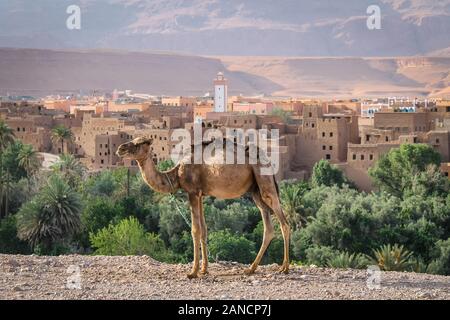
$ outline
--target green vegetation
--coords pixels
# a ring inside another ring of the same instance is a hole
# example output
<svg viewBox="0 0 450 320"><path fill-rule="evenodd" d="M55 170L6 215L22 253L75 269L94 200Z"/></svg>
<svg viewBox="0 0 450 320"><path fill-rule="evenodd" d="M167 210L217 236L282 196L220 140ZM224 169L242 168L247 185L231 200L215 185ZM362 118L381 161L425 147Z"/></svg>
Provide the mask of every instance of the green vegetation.
<svg viewBox="0 0 450 320"><path fill-rule="evenodd" d="M64 142L69 142L73 140L73 134L70 129L62 125L59 125L52 129L52 131L51 136L52 140L55 144L60 143L61 146L59 154L63 154L65 153L64 148Z"/></svg>
<svg viewBox="0 0 450 320"><path fill-rule="evenodd" d="M48 171L36 170L33 150L14 139L10 130L0 121L0 158L1 186L0 253L25 253L50 254L73 253L118 255L145 254L161 261L187 263L192 261L192 245L189 206L185 195L181 192L171 195L163 195L152 191L146 184L139 173L131 173L129 179L127 169L123 168L89 175L76 157L66 154ZM440 157L430 148L423 145L405 145L388 153L370 170L378 190L369 194L356 190L338 168L325 161L318 162L314 168L311 181L300 182L286 181L280 184L281 201L292 227L291 256L294 262L339 268L363 268L369 264L375 264L384 270L403 270L450 275L450 198L447 179L436 170ZM212 260L232 260L249 264L254 258L262 241L263 227L259 213L250 196L246 195L240 199L232 200L204 199L204 208L209 234L209 255ZM283 242L278 225L275 220L275 236L263 259L263 263L281 263ZM162 163L160 169L169 169L174 164Z"/></svg>
<svg viewBox="0 0 450 320"><path fill-rule="evenodd" d="M81 230L81 223L80 214L82 206L81 200L78 194L72 190L68 184L59 175L54 175L49 178L48 184L42 188L41 192L28 202L22 206L17 215L17 219L18 235L21 240L25 240L29 242L32 248L39 246L43 252L48 253L52 251L56 244L65 244L68 239Z"/></svg>
<svg viewBox="0 0 450 320"><path fill-rule="evenodd" d="M405 249L403 245L399 245L395 244L392 246L389 244L383 246L376 250L373 250L374 255L374 259L371 261L375 264L378 265L381 270L390 271L406 271L411 264L411 259L412 253Z"/></svg>
<svg viewBox="0 0 450 320"><path fill-rule="evenodd" d="M338 169L335 165L330 164L328 161L322 159L314 165L313 170L311 181L311 185L314 187L325 186L331 186L336 185L340 187L344 184L349 184L342 171Z"/></svg>
<svg viewBox="0 0 450 320"><path fill-rule="evenodd" d="M131 217L120 221L117 225L111 224L95 233L90 233L90 240L95 251L95 254L104 255L148 255L158 259L164 258L165 254L165 247L164 242L158 237L160 236L151 233L147 233L143 227L136 218Z"/></svg>
<svg viewBox="0 0 450 320"><path fill-rule="evenodd" d="M271 115L277 116L281 118L281 119L285 124L289 124L293 122L292 121L291 112L283 110L283 109L276 107L278 108L274 108L271 112Z"/></svg>
<svg viewBox="0 0 450 320"><path fill-rule="evenodd" d="M394 149L382 156L375 166L371 168L369 172L375 184L380 190L396 196L401 197L419 193L426 195L441 194L446 191L446 181L439 172L440 158L440 154L430 146L425 144L403 144L398 148Z"/></svg>

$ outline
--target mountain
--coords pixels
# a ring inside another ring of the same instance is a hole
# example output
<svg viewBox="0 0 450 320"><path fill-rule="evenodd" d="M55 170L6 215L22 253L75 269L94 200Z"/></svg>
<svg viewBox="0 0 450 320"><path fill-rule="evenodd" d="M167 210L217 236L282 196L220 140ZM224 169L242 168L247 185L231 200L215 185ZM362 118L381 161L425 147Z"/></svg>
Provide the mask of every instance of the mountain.
<svg viewBox="0 0 450 320"><path fill-rule="evenodd" d="M213 81L218 71L225 71L228 78L236 91L257 94L265 92L274 92L282 89L282 87L262 77L238 71L232 72L227 70L219 59L187 55L160 53L149 53L103 50L53 50L0 48L0 95L8 93L13 94L27 94L40 96L57 92L72 92L81 90L86 93L93 90L106 91L111 91L115 89L131 89L137 92L172 95L202 95L213 89Z"/></svg>
<svg viewBox="0 0 450 320"><path fill-rule="evenodd" d="M111 91L115 89L131 89L137 92L144 92L156 95L201 95L212 90L212 81L218 71L223 71L229 80L229 94L328 97L387 96L450 96L450 57L399 57L393 58L319 57L216 56L212 57L164 53L134 52L115 50L57 50L0 48L0 95L8 94L26 94L38 96L59 92L64 93L82 90L86 93L92 90Z"/></svg>
<svg viewBox="0 0 450 320"><path fill-rule="evenodd" d="M257 75L278 84L282 89L271 93L275 95L294 96L333 97L388 96L429 96L450 97L450 57L388 57L384 58L334 57L314 57L310 58L300 57L224 57L220 58L229 71L237 71Z"/></svg>
<svg viewBox="0 0 450 320"><path fill-rule="evenodd" d="M158 50L202 55L297 56L400 56L425 55L435 52L449 54L444 49L450 47L450 0L433 1L429 0L285 0L278 1L268 0L114 0L60 0L56 1L46 0L0 0L0 47L13 47L59 49L64 48L102 48L132 50ZM75 3L81 6L81 30L66 29L67 7ZM366 25L367 9L371 5L379 5L381 14L381 30L369 30Z"/></svg>

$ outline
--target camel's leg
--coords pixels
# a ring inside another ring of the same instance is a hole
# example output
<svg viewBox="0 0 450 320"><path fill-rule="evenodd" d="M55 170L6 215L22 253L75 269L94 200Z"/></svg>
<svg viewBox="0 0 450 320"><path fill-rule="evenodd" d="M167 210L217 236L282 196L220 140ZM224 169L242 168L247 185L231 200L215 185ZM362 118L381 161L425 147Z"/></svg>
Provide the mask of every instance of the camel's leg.
<svg viewBox="0 0 450 320"><path fill-rule="evenodd" d="M199 261L200 241L201 235L200 210L200 206L201 196L194 194L189 194L189 200L191 208L191 221L192 225L191 230L193 240L194 254L194 258L192 270L190 274L188 274L188 278L192 279L198 277L199 265Z"/></svg>
<svg viewBox="0 0 450 320"><path fill-rule="evenodd" d="M251 265L245 272L246 274L250 274L254 273L258 266L263 256L274 236L274 228L271 219L271 210L264 202L261 197L260 191L256 188L252 193L253 199L256 205L259 209L261 213L264 227L264 231L262 243L259 251L254 261Z"/></svg>
<svg viewBox="0 0 450 320"><path fill-rule="evenodd" d="M279 271L285 273L289 273L289 254L290 232L290 227L286 217L282 210L280 201L275 182L275 177L268 175L260 175L259 172L255 175L261 195L263 201L272 209L280 223L282 233L284 242L284 257L282 265Z"/></svg>
<svg viewBox="0 0 450 320"><path fill-rule="evenodd" d="M203 204L201 196L200 199L200 216L201 238L201 244L202 262L200 274L207 274L208 262L207 240L207 229L204 212L203 209Z"/></svg>

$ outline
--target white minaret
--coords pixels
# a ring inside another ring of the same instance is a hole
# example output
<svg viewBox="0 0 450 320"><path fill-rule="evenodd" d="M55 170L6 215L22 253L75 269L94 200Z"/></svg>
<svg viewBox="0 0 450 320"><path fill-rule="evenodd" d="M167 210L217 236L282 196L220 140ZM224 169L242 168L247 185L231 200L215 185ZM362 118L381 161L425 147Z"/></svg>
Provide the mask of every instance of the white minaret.
<svg viewBox="0 0 450 320"><path fill-rule="evenodd" d="M214 112L227 112L227 80L224 76L222 72L219 72L214 80L215 93L214 98Z"/></svg>

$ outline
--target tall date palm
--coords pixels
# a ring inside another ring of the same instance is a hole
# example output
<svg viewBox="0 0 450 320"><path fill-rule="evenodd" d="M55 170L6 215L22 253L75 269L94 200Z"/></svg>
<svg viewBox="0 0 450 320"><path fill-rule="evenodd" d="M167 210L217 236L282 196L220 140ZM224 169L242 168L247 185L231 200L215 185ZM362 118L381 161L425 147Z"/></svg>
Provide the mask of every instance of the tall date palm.
<svg viewBox="0 0 450 320"><path fill-rule="evenodd" d="M3 155L6 148L14 142L14 132L4 121L0 119L0 219L4 215L3 212L7 213L8 209L8 203L7 199L9 195L7 194L9 190L10 177L9 172L4 172L3 159Z"/></svg>
<svg viewBox="0 0 450 320"><path fill-rule="evenodd" d="M40 167L40 163L36 152L31 145L29 145L25 144L20 151L18 157L18 163L21 167L25 169L27 177L28 180L39 168Z"/></svg>
<svg viewBox="0 0 450 320"><path fill-rule="evenodd" d="M64 154L64 142L69 142L73 140L73 135L72 131L68 128L62 125L59 125L52 129L51 138L54 144L59 143L61 144L61 151L60 153Z"/></svg>
<svg viewBox="0 0 450 320"><path fill-rule="evenodd" d="M48 252L56 242L66 240L81 230L81 221L80 214L82 210L82 204L80 196L58 175L52 175L47 184L38 195L20 209L17 216L18 235L20 239L28 241L33 248L39 244Z"/></svg>

